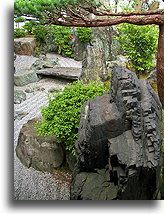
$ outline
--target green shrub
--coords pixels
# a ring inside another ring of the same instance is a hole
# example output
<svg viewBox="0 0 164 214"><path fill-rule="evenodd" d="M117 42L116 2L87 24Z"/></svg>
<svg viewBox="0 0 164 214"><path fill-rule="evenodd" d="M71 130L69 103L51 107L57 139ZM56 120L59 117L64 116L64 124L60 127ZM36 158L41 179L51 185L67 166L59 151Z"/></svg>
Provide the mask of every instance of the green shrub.
<svg viewBox="0 0 164 214"><path fill-rule="evenodd" d="M23 29L27 32L25 33L32 34L33 34L33 28L35 28L37 24L34 20L33 20L26 22L23 27Z"/></svg>
<svg viewBox="0 0 164 214"><path fill-rule="evenodd" d="M77 35L80 40L80 41L85 43L90 42L90 41L92 38L92 32L91 28L79 27L76 28Z"/></svg>
<svg viewBox="0 0 164 214"><path fill-rule="evenodd" d="M22 17L19 17L15 19L14 22L19 23L20 22L24 22L26 19Z"/></svg>
<svg viewBox="0 0 164 214"><path fill-rule="evenodd" d="M25 37L25 35L26 35L24 30L20 28L16 28L15 30L14 28L14 38L18 38Z"/></svg>
<svg viewBox="0 0 164 214"><path fill-rule="evenodd" d="M41 45L45 44L45 40L47 36L48 32L48 27L43 25L38 25L36 26L35 26L32 32L35 36L35 37L40 45Z"/></svg>
<svg viewBox="0 0 164 214"><path fill-rule="evenodd" d="M63 54L70 57L73 57L73 54L71 42L71 38L72 34L71 29L70 27L58 26L51 26L50 28L49 26L49 31L48 35L53 35L53 38L52 43L57 47L58 53L59 54Z"/></svg>
<svg viewBox="0 0 164 214"><path fill-rule="evenodd" d="M59 143L64 143L67 150L70 150L74 155L75 153L74 145L76 138L77 140L78 127L80 120L80 115L82 106L84 102L92 98L94 98L98 95L102 95L105 92L109 90L103 86L100 82L91 82L87 85L85 85L79 81L68 85L63 92L58 92L60 93L53 94L53 96L49 98L48 105L47 107L43 107L41 111L42 112L43 120L42 122L37 122L36 127L39 135L55 135L59 138Z"/></svg>
<svg viewBox="0 0 164 214"><path fill-rule="evenodd" d="M119 36L116 37L119 42L120 42L121 46L122 49L129 59L132 65L131 65L139 75L140 71L144 71L150 68L153 64L152 62L154 57L154 53L156 52L157 45L158 31L155 25L147 26L138 26L130 24L123 24L119 26L118 25Z"/></svg>

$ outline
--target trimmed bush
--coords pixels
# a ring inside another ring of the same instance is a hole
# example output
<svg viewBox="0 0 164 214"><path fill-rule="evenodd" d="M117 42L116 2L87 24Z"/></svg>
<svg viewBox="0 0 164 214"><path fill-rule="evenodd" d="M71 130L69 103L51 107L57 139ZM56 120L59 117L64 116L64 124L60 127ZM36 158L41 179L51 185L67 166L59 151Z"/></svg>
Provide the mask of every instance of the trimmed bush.
<svg viewBox="0 0 164 214"><path fill-rule="evenodd" d="M87 85L85 85L80 81L69 84L66 88L65 88L63 92L59 92L50 97L49 96L48 106L41 108L43 118L43 122L37 122L36 127L39 135L54 135L58 137L58 142L65 144L66 150L70 150L75 155L75 151L74 144L77 138L78 128L80 120L80 115L82 106L84 102L92 98L94 98L98 95L102 95L103 93L108 91L109 89L105 88L100 82L91 82Z"/></svg>

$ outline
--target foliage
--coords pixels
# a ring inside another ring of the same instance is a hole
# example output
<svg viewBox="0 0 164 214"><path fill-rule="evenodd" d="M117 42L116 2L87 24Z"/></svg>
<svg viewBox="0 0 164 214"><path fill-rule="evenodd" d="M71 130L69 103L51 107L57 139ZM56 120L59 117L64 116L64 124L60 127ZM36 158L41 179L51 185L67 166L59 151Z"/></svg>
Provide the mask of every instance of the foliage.
<svg viewBox="0 0 164 214"><path fill-rule="evenodd" d="M131 65L135 70L138 74L140 71L144 71L148 69L153 65L152 61L154 57L154 54L156 50L157 46L158 31L156 27L154 25L148 26L139 26L128 24L123 24L119 26L118 25L119 36L116 37L119 42L120 42L121 46L121 47L131 62L133 64Z"/></svg>
<svg viewBox="0 0 164 214"><path fill-rule="evenodd" d="M57 48L59 54L63 54L62 53L67 56L72 57L73 57L73 55L71 41L72 32L71 34L71 28L67 27L59 26L50 26L48 31L48 36L53 35L52 45L53 43Z"/></svg>
<svg viewBox="0 0 164 214"><path fill-rule="evenodd" d="M26 22L23 27L23 29L27 32L25 33L32 34L33 34L33 30L36 26L37 25L36 21L32 20L31 20L27 22Z"/></svg>
<svg viewBox="0 0 164 214"><path fill-rule="evenodd" d="M25 37L25 31L24 30L19 28L15 28L14 31L14 38L18 38Z"/></svg>
<svg viewBox="0 0 164 214"><path fill-rule="evenodd" d="M34 31L32 31L40 45L45 43L45 39L46 39L48 33L48 29L47 26L42 25L38 25L32 30Z"/></svg>
<svg viewBox="0 0 164 214"><path fill-rule="evenodd" d="M14 20L16 23L20 22L24 22L26 19L22 17L19 17Z"/></svg>
<svg viewBox="0 0 164 214"><path fill-rule="evenodd" d="M101 5L95 1L91 0L48 0L30 0L26 1L22 0L16 0L14 3L14 15L18 17L24 15L29 15L38 19L43 23L46 23L46 19L49 17L51 17L58 18L60 13L61 13L61 8L66 10L68 8L72 8L70 9L78 8L80 11L80 6L87 7L90 5L97 6L97 7Z"/></svg>
<svg viewBox="0 0 164 214"><path fill-rule="evenodd" d="M77 27L76 29L77 35L80 40L80 41L85 43L86 42L87 43L88 41L89 43L92 38L92 32L91 28L87 28L83 27L84 28L80 27Z"/></svg>
<svg viewBox="0 0 164 214"><path fill-rule="evenodd" d="M66 149L71 151L73 155L75 152L74 143L77 138L78 126L79 125L81 109L84 102L90 99L102 94L109 90L106 88L99 82L91 82L87 85L85 85L80 81L67 85L63 92L57 93L50 97L48 102L48 106L42 108L42 115L44 119L41 123L37 121L36 127L39 135L56 135L58 138L60 143L64 143L66 145Z"/></svg>

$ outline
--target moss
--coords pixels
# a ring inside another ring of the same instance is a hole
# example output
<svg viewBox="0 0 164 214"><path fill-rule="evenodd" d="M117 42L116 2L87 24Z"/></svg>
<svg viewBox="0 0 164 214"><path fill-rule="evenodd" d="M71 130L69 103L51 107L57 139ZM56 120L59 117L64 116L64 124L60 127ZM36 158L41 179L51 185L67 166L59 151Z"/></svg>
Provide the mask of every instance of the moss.
<svg viewBox="0 0 164 214"><path fill-rule="evenodd" d="M151 86L156 93L158 94L157 84L156 83L152 83Z"/></svg>

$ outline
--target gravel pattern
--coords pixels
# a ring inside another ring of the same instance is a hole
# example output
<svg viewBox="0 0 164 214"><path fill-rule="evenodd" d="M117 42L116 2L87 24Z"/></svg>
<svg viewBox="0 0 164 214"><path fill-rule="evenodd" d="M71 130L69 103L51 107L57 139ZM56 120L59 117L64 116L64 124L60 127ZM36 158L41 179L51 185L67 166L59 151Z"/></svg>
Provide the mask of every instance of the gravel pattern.
<svg viewBox="0 0 164 214"><path fill-rule="evenodd" d="M68 170L56 170L53 174L37 171L32 168L26 168L19 160L16 155L15 150L17 143L19 134L23 124L27 123L30 119L41 116L40 106L47 105L47 92L53 89L63 89L69 81L47 78L45 78L36 83L32 83L22 87L14 86L14 90L19 89L24 91L31 88L31 93L26 93L27 96L25 101L20 104L14 104L14 111L23 116L20 117L15 117L14 124L14 191L14 199L17 200L70 200L70 192L71 172ZM15 63L16 69L20 68L23 69L29 67L32 62L33 64L34 58L30 56L20 56ZM60 59L61 66L66 67L80 67L82 62L76 62L75 60L61 57L59 57ZM51 53L48 57L54 57ZM22 57L23 61L20 61Z"/></svg>

